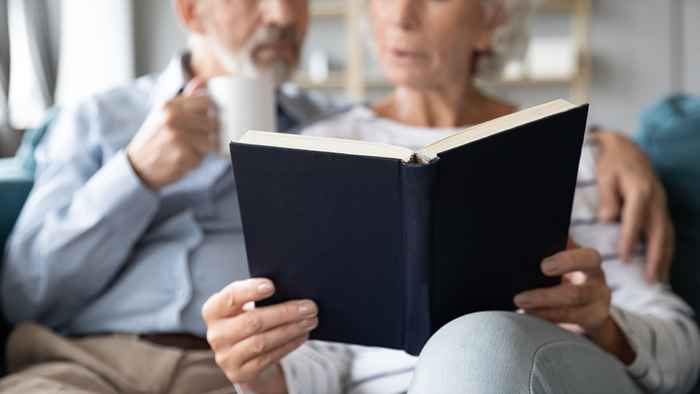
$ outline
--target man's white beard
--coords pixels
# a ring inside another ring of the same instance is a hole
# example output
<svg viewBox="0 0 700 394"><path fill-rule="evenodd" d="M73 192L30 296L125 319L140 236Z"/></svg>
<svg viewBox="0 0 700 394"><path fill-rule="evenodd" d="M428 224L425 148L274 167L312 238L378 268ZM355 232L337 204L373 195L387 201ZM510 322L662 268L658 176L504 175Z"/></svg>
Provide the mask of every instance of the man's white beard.
<svg viewBox="0 0 700 394"><path fill-rule="evenodd" d="M282 60L278 60L268 66L262 67L258 66L253 58L253 50L258 46L268 42L275 37L278 33L275 28L265 27L257 30L254 34L239 51L233 52L224 47L214 37L207 37L208 44L212 48L220 63L226 70L229 74L243 76L249 78L258 78L262 76L271 74L275 82L275 86L279 86L288 80L291 76L293 69L288 63Z"/></svg>

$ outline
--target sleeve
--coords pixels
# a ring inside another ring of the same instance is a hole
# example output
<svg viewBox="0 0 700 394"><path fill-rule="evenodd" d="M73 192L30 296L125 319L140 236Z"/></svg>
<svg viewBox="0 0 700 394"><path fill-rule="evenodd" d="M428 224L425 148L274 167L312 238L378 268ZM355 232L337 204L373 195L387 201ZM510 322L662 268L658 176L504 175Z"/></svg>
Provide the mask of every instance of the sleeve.
<svg viewBox="0 0 700 394"><path fill-rule="evenodd" d="M290 354L281 361L289 394L340 394L344 392L347 385L353 358L351 346L317 341L310 341Z"/></svg>
<svg viewBox="0 0 700 394"><path fill-rule="evenodd" d="M574 203L574 215L571 228L572 236L580 245L597 249L601 255L608 285L612 290L611 316L625 335L636 354L636 360L626 368L628 372L645 391L657 393L683 393L689 391L696 381L700 364L700 335L695 323L692 309L672 291L669 285L663 283L649 284L644 277L644 248L638 248L631 263L624 263L618 258L616 245L620 235L620 224L599 223L595 218L598 204L598 193L595 183L595 152L587 148L583 154L578 186Z"/></svg>
<svg viewBox="0 0 700 394"><path fill-rule="evenodd" d="M122 150L103 163L103 150L100 145L103 129L114 125L102 124L96 102L88 102L73 109L65 109L36 152L37 168L35 184L8 242L2 276L3 307L9 320L15 323L28 320L34 320L55 328L72 317L87 303L107 287L112 279L123 267L134 245L148 226L158 208L158 197L142 185Z"/></svg>

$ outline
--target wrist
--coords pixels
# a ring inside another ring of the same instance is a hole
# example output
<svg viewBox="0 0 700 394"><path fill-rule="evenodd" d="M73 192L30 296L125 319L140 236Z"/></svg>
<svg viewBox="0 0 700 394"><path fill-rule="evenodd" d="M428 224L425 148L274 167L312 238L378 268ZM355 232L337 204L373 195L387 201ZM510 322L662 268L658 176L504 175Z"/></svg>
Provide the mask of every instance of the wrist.
<svg viewBox="0 0 700 394"><path fill-rule="evenodd" d="M245 385L248 391L244 391L245 394L249 393L253 394L288 394L288 390L282 368L280 363L276 363L261 373L256 381Z"/></svg>
<svg viewBox="0 0 700 394"><path fill-rule="evenodd" d="M588 337L600 347L609 353L614 355L626 365L631 365L636 358L636 354L629 343L625 335L615 321L609 315L601 326L593 330L587 330Z"/></svg>
<svg viewBox="0 0 700 394"><path fill-rule="evenodd" d="M134 173L139 179L142 185L153 192L159 192L160 186L155 184L149 180L147 176L145 175L145 171L141 168L133 158L131 153L128 149L126 152L126 158Z"/></svg>

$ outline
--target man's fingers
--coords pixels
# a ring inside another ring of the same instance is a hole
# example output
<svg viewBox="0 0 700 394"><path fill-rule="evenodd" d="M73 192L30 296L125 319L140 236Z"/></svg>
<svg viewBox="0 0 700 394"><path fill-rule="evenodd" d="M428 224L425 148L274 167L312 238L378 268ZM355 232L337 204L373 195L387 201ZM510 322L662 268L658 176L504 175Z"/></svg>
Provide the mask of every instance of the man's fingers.
<svg viewBox="0 0 700 394"><path fill-rule="evenodd" d="M668 241L667 236L668 227L664 220L659 221L658 215L653 215L650 219L647 226L646 266L646 276L647 280L652 281L661 280L663 271L667 268L665 260L667 256L665 249Z"/></svg>
<svg viewBox="0 0 700 394"><path fill-rule="evenodd" d="M244 305L248 303L262 300L268 298L274 294L274 285L269 279L250 279L248 280L234 282L209 298L204 305L202 309L202 317L207 322L223 318L234 316L242 312Z"/></svg>
<svg viewBox="0 0 700 394"><path fill-rule="evenodd" d="M621 237L619 243L619 253L623 262L629 262L631 257L632 251L640 239L640 234L642 230L642 225L646 220L648 214L647 212L646 197L639 194L634 194L627 199L623 208L623 213L621 227Z"/></svg>
<svg viewBox="0 0 700 394"><path fill-rule="evenodd" d="M613 175L606 175L604 176L599 176L597 181L600 203L598 211L598 217L600 221L607 222L611 222L620 217L620 201L617 181Z"/></svg>
<svg viewBox="0 0 700 394"><path fill-rule="evenodd" d="M567 250L547 258L542 262L541 267L543 273L548 276L561 276L565 274L577 271L582 271L592 277L599 277L603 275L601 267L602 261L600 254L596 250L588 248L581 248L579 249Z"/></svg>
<svg viewBox="0 0 700 394"><path fill-rule="evenodd" d="M207 81L197 77L190 80L183 91L183 96L187 97L200 96L206 93L207 85Z"/></svg>
<svg viewBox="0 0 700 394"><path fill-rule="evenodd" d="M291 301L281 304L258 308L228 319L223 319L211 322L208 327L207 338L213 350L219 349L239 342L245 339L281 326L316 318L318 311L317 306L311 301Z"/></svg>
<svg viewBox="0 0 700 394"><path fill-rule="evenodd" d="M544 308L554 308L585 305L592 302L594 298L594 293L591 285L584 285L578 286L570 284L564 284L550 288L539 289L527 291L519 294L515 297L514 302L517 307L526 310Z"/></svg>

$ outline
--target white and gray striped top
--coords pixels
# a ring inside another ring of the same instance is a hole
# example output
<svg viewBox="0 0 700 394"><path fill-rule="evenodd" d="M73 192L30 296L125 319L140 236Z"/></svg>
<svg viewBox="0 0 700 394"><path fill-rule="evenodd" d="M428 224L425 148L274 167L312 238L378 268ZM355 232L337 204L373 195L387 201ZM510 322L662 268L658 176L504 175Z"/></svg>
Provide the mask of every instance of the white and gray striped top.
<svg viewBox="0 0 700 394"><path fill-rule="evenodd" d="M609 286L613 291L611 314L629 339L637 355L636 361L626 369L645 391L660 393L685 392L692 387L700 366L700 335L694 322L692 310L664 284L649 285L643 278L643 249L639 249L632 264L623 264L618 259L616 246L619 235L619 225L601 223L596 220L598 197L595 176L595 146L587 142L582 156L572 218L571 235L579 244L597 249L604 258L604 268ZM395 350L362 347L311 341L282 360L282 364L290 394L314 394L348 393L357 394L382 393L401 393L407 391L417 358ZM342 114L336 115L305 129L304 134L377 141L417 149L458 130L453 129L441 130L409 127L376 116L369 108L360 106Z"/></svg>

